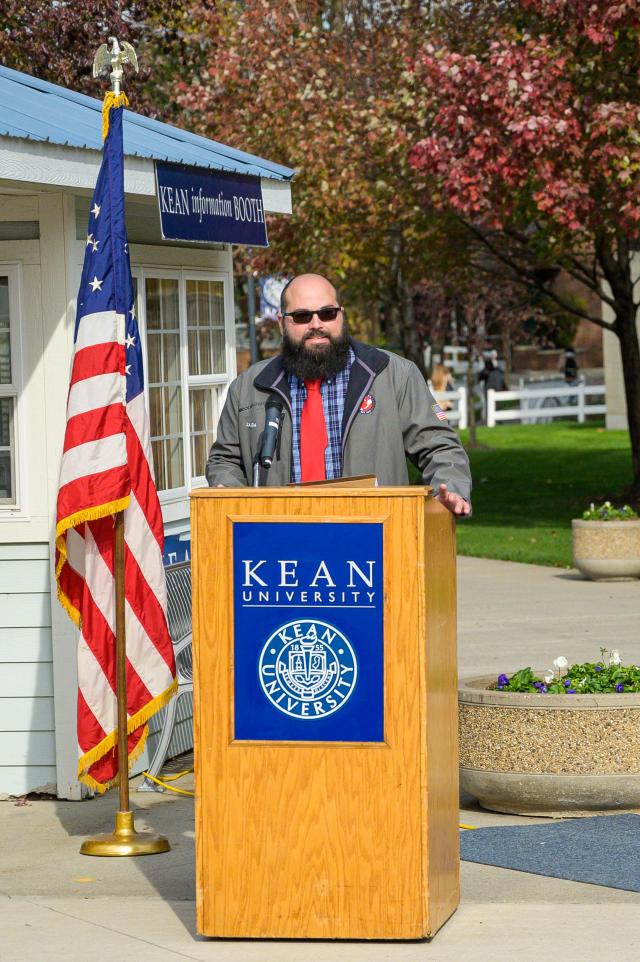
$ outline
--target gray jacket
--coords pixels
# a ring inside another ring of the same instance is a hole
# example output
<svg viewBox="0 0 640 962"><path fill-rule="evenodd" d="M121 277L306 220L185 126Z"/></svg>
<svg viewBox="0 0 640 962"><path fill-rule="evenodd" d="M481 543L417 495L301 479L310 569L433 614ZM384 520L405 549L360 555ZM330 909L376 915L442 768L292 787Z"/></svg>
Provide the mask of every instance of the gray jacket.
<svg viewBox="0 0 640 962"><path fill-rule="evenodd" d="M469 501L472 492L468 458L455 432L445 420L439 420L434 410L435 402L418 368L411 361L352 340L356 357L351 370L342 420L343 476L373 474L381 485L408 485L406 455L420 469L425 484L436 486L443 483ZM285 401L276 456L270 469L261 473L260 485L287 486L291 479L292 421L288 381L281 356L254 364L232 382L219 422L217 436L206 465L208 485L245 486L252 484L253 468L260 446L265 419L265 403L272 394Z"/></svg>

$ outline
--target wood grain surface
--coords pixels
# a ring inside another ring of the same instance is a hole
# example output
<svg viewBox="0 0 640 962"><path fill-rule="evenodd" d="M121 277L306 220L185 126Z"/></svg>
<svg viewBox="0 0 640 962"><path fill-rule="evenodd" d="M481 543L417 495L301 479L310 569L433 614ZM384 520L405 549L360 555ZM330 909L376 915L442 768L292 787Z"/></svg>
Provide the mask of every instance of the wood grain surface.
<svg viewBox="0 0 640 962"><path fill-rule="evenodd" d="M192 494L194 695L196 787L196 870L198 931L209 936L273 938L416 939L432 935L458 905L458 817L456 744L454 526L450 515L429 499L427 488L356 488L343 495L329 489L202 489ZM384 534L384 619L385 743L233 742L233 623L232 536L234 519L260 520L382 522Z"/></svg>

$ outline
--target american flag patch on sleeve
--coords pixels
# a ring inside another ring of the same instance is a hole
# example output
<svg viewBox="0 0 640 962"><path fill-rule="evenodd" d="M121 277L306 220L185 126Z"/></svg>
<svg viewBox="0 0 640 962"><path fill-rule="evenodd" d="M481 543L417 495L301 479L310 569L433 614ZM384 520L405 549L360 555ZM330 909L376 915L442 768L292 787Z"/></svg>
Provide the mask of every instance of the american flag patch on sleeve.
<svg viewBox="0 0 640 962"><path fill-rule="evenodd" d="M446 415L444 411L437 402L431 406L433 411L438 419L442 421L446 421L447 419Z"/></svg>

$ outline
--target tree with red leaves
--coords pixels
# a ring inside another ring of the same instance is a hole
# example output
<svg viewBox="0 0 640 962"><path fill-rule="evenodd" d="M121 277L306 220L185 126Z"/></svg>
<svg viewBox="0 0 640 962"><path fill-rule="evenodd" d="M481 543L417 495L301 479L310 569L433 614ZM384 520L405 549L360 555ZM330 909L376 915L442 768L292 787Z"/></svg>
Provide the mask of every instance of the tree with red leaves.
<svg viewBox="0 0 640 962"><path fill-rule="evenodd" d="M620 338L633 466L632 496L640 500L640 349L636 327L640 294L634 262L640 239L640 11L636 0L527 0L497 5L490 0L477 0L458 11L457 33L448 24L437 39L433 35L414 62L414 73L421 81L420 119L428 133L412 142L411 163L434 187L432 202L456 214L477 242L478 269L508 271L514 281L539 289L563 310L586 318ZM605 317L564 294L556 279L563 269L599 298L609 311ZM491 10L498 16L489 30Z"/></svg>

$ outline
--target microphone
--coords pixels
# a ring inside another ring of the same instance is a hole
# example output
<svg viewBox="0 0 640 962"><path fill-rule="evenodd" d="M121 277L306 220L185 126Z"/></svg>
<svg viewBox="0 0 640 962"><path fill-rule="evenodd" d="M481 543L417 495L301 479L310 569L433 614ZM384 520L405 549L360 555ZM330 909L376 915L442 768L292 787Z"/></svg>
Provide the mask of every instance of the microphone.
<svg viewBox="0 0 640 962"><path fill-rule="evenodd" d="M261 466L265 468L271 467L275 453L283 408L283 402L277 398L271 397L267 403L265 409L265 427L263 433L259 459Z"/></svg>

